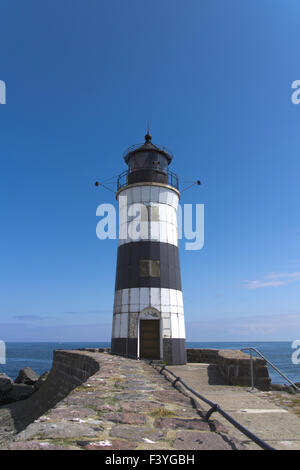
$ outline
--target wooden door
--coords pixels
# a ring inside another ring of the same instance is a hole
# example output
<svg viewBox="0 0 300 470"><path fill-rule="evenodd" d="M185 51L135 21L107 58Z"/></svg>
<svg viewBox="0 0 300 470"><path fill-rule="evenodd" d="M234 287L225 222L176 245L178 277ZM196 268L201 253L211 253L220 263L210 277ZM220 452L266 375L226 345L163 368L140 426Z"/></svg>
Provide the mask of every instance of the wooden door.
<svg viewBox="0 0 300 470"><path fill-rule="evenodd" d="M160 359L160 320L140 320L140 357L147 359Z"/></svg>

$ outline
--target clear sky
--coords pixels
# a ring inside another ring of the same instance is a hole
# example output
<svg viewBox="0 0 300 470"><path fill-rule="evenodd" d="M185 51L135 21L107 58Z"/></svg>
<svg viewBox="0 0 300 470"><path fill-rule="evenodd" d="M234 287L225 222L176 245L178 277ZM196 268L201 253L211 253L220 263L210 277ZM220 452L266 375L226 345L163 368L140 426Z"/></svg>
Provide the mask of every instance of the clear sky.
<svg viewBox="0 0 300 470"><path fill-rule="evenodd" d="M101 241L96 237L96 207L103 202L116 204L113 194L94 187L92 182L116 175L126 169L121 154L129 145L143 141L148 118L154 142L171 148L175 156L171 167L183 181L200 178L203 186L184 192L181 203L205 203L205 247L199 251L188 251L180 244L181 265L188 341L293 340L300 336L300 228L299 211L300 189L300 107L291 103L291 83L300 78L299 40L300 36L300 6L298 0L152 0L51 0L1 0L0 77L7 85L7 105L0 105L1 190L0 340L15 341L110 340L117 246L117 240Z"/></svg>

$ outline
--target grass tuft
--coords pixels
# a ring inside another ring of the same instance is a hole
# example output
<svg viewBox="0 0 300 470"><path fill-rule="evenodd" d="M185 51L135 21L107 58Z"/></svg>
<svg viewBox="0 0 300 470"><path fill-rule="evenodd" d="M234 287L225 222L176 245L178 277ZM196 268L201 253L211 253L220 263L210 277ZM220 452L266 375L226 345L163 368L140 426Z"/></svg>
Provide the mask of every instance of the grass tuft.
<svg viewBox="0 0 300 470"><path fill-rule="evenodd" d="M175 413L162 407L163 408L160 408L151 412L150 415L151 417L158 418L168 417L175 416Z"/></svg>

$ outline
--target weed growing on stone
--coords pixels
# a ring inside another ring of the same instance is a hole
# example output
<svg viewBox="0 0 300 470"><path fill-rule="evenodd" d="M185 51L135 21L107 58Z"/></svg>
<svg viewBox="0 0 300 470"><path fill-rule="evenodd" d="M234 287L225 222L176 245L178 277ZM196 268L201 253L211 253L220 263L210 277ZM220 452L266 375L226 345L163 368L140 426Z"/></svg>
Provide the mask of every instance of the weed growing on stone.
<svg viewBox="0 0 300 470"><path fill-rule="evenodd" d="M173 412L162 407L163 408L160 408L151 412L150 415L152 417L157 418L161 418L166 417L175 416L174 412Z"/></svg>

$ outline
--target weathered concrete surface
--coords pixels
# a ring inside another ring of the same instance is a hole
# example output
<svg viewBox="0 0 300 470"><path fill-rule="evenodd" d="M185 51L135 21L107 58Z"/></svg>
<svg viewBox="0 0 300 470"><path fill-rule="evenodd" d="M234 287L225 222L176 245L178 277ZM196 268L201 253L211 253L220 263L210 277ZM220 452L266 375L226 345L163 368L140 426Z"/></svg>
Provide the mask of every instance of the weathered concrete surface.
<svg viewBox="0 0 300 470"><path fill-rule="evenodd" d="M219 349L187 348L187 363L201 363L217 365L223 377L228 385L235 385L246 386L251 384L250 356L241 350ZM255 387L256 387L262 390L269 390L271 382L266 362L263 358L253 357L253 374Z"/></svg>
<svg viewBox="0 0 300 470"><path fill-rule="evenodd" d="M228 386L216 365L191 363L184 366L168 366L176 375L181 377L189 386L213 402L218 404L234 418L240 423L275 448L287 450L300 449L300 420L298 416L289 410L288 406L284 407L280 406L280 402L275 403L271 400L272 392L265 392L256 390L250 393L250 387ZM218 414L216 414L217 419L226 427L231 435L239 438L248 449L258 449L257 445L253 443ZM197 401L200 410L208 412L209 406L202 401Z"/></svg>
<svg viewBox="0 0 300 470"><path fill-rule="evenodd" d="M99 369L83 383L72 391L54 406L19 433L2 444L2 449L39 449L110 450L171 449L214 450L221 449L230 450L243 447L238 440L232 438L224 426L214 419L209 425L197 412L190 399L172 387L169 382L148 364L108 354L81 352L83 356L88 357L99 364ZM75 356L77 352L63 352Z"/></svg>
<svg viewBox="0 0 300 470"><path fill-rule="evenodd" d="M266 392L263 394L261 394L262 397L283 408L289 410L295 414L300 418L300 396L298 393L294 394L288 393L284 391L277 391L273 392Z"/></svg>

